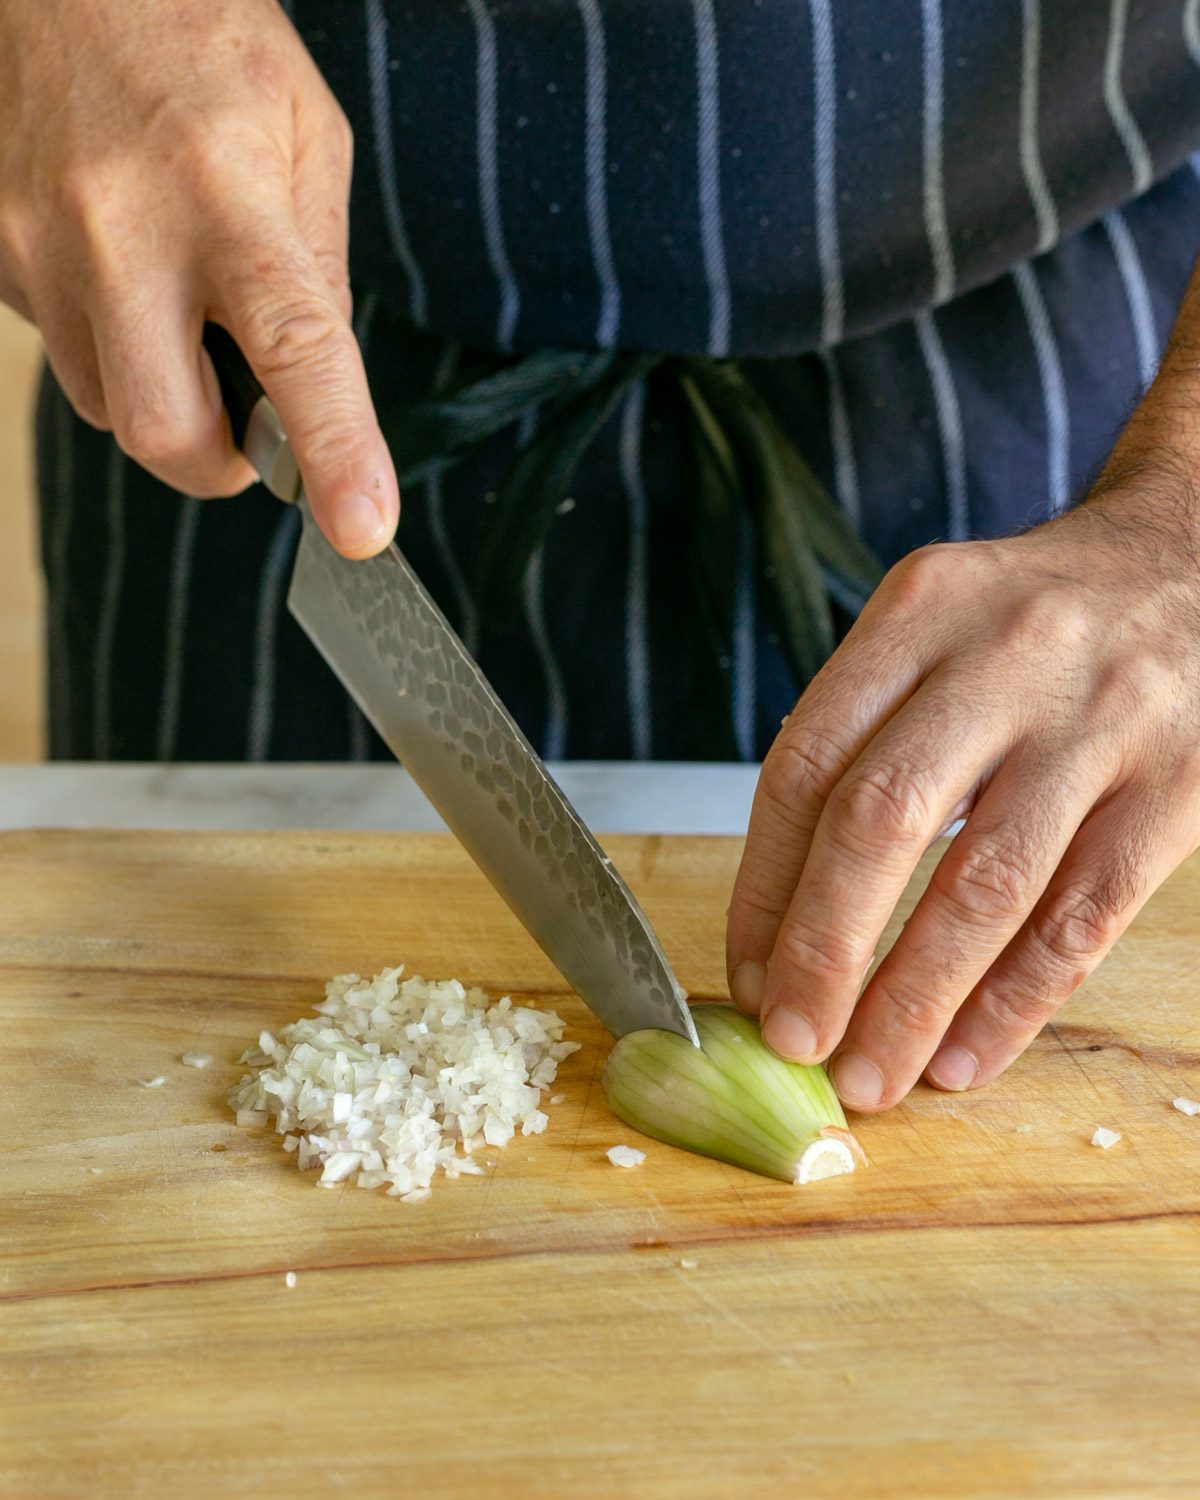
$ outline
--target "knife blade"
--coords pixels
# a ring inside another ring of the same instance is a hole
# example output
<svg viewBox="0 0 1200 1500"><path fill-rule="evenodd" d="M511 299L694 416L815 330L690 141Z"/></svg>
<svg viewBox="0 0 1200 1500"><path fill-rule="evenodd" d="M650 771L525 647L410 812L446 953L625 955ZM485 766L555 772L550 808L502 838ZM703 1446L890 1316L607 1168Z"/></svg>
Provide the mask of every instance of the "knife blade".
<svg viewBox="0 0 1200 1500"><path fill-rule="evenodd" d="M235 439L272 494L300 508L303 524L288 597L289 608L358 706L531 935L601 1022L617 1037L647 1027L671 1030L700 1045L684 995L656 935L633 895L504 706L394 542L371 560L347 561L323 538L304 496L298 466L277 414L228 333L210 323L203 338L220 381Z"/></svg>

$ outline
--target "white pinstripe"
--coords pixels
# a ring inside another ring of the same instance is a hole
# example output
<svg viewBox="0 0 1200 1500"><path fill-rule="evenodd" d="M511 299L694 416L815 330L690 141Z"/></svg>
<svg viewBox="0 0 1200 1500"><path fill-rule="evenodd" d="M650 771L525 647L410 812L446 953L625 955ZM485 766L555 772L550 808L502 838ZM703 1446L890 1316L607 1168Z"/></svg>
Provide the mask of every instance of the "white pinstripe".
<svg viewBox="0 0 1200 1500"><path fill-rule="evenodd" d="M550 760L563 758L566 750L568 723L568 704L563 677L550 642L544 607L543 582L543 563L544 545L539 545L531 558L523 580L523 593L526 619L544 677L547 699L547 712L542 751L543 758ZM518 426L516 444L520 449L529 443L537 429L539 413L536 408L523 414Z"/></svg>
<svg viewBox="0 0 1200 1500"><path fill-rule="evenodd" d="M1044 252L1057 240L1059 227L1057 209L1047 182L1041 158L1039 135L1039 78L1041 41L1040 0L1022 0L1023 20L1020 125L1020 156L1026 184L1037 218L1039 233L1037 252Z"/></svg>
<svg viewBox="0 0 1200 1500"><path fill-rule="evenodd" d="M955 268L947 221L944 187L943 145L944 109L943 46L941 0L922 0L923 54L923 194L925 223L934 268L933 305L938 305L950 299L954 292Z"/></svg>
<svg viewBox="0 0 1200 1500"><path fill-rule="evenodd" d="M627 685L633 759L639 760L653 759L650 662L647 619L648 552L649 509L642 468L642 449L646 383L639 381L632 386L623 406L620 426L619 453L622 478L628 503L629 525L629 551L626 575L625 629Z"/></svg>
<svg viewBox="0 0 1200 1500"><path fill-rule="evenodd" d="M818 256L822 280L823 309L821 341L826 348L839 342L843 334L844 300L837 205L836 152L836 63L830 0L809 0L813 40L814 101L814 175L816 194L816 232Z"/></svg>
<svg viewBox="0 0 1200 1500"><path fill-rule="evenodd" d="M479 652L480 624L477 606L457 557L446 526L444 498L441 473L435 470L428 475L423 485L430 529L453 590L457 607L459 629L464 646L473 657Z"/></svg>
<svg viewBox="0 0 1200 1500"><path fill-rule="evenodd" d="M510 350L520 311L520 293L508 257L504 236L499 190L497 45L494 24L485 0L468 0L477 38L477 163L482 224L489 262L500 288L500 307L497 326L497 340L502 350Z"/></svg>
<svg viewBox="0 0 1200 1500"><path fill-rule="evenodd" d="M1194 174L1200 181L1200 153L1196 153L1189 158L1189 162L1192 168Z"/></svg>
<svg viewBox="0 0 1200 1500"><path fill-rule="evenodd" d="M550 644L544 610L543 587L543 569L544 547L539 545L530 560L524 579L524 593L527 622L544 672L547 694L547 713L542 750L543 759L560 760L566 753L568 719L567 700L562 675Z"/></svg>
<svg viewBox="0 0 1200 1500"><path fill-rule="evenodd" d="M171 562L165 638L163 683L156 748L156 760L164 763L174 759L181 701L186 627L193 556L202 502L193 496L182 500L178 515Z"/></svg>
<svg viewBox="0 0 1200 1500"><path fill-rule="evenodd" d="M1156 372L1159 356L1158 338L1148 286L1134 240L1119 209L1114 209L1104 216L1103 222L1119 272L1128 303L1138 356L1140 381L1143 389L1149 386Z"/></svg>
<svg viewBox="0 0 1200 1500"><path fill-rule="evenodd" d="M729 354L731 330L731 297L724 251L720 172L720 113L718 40L712 0L692 0L696 45L698 103L698 134L697 155L701 248L710 306L707 348L710 355L723 357Z"/></svg>
<svg viewBox="0 0 1200 1500"><path fill-rule="evenodd" d="M1186 45L1194 62L1200 68L1200 0L1185 0L1183 16L1183 31Z"/></svg>
<svg viewBox="0 0 1200 1500"><path fill-rule="evenodd" d="M459 633L465 647L473 657L478 653L480 639L480 623L478 610L463 570L459 563L445 520L444 496L441 473L435 469L428 475L423 487L430 530L455 596ZM451 342L444 351L435 370L433 389L440 393L452 376L459 356L459 347Z"/></svg>
<svg viewBox="0 0 1200 1500"><path fill-rule="evenodd" d="M378 181L385 222L393 252L403 268L410 288L410 318L419 327L425 326L427 315L427 292L424 278L408 238L399 197L396 172L388 67L387 23L381 0L365 0L368 40L368 68L372 124L378 172Z"/></svg>
<svg viewBox="0 0 1200 1500"><path fill-rule="evenodd" d="M283 585L296 545L300 521L299 510L293 506L285 506L278 521L267 552L260 578L256 619L255 644L246 757L250 762L263 762L269 757L274 715L277 631L283 600Z"/></svg>
<svg viewBox="0 0 1200 1500"><path fill-rule="evenodd" d="M951 368L943 347L933 314L927 311L920 314L914 321L922 353L930 376L943 452L944 479L948 500L948 534L951 540L964 540L969 534L969 513L964 441L960 410Z"/></svg>
<svg viewBox="0 0 1200 1500"><path fill-rule="evenodd" d="M591 250L600 291L600 304L595 342L604 350L616 344L620 319L620 293L610 236L607 201L607 145L606 140L607 70L605 38L602 15L597 0L577 0L585 35L586 63L586 201Z"/></svg>
<svg viewBox="0 0 1200 1500"><path fill-rule="evenodd" d="M52 688L56 754L63 759L73 759L72 703L70 647L66 621L66 609L70 595L69 550L74 508L74 416L66 397L57 387L54 394L56 447L55 458L56 514L50 541L51 572L49 597L48 626L53 666Z"/></svg>
<svg viewBox="0 0 1200 1500"><path fill-rule="evenodd" d="M367 290L364 295L357 311L354 321L354 331L361 353L365 359L370 340L371 331L379 300L378 294L373 290Z"/></svg>
<svg viewBox="0 0 1200 1500"><path fill-rule="evenodd" d="M125 567L126 542L124 513L126 460L120 449L113 442L108 465L106 510L107 526L107 552L100 612L97 624L94 656L93 697L93 759L108 760L111 749L111 687L112 663Z"/></svg>
<svg viewBox="0 0 1200 1500"><path fill-rule="evenodd" d="M1038 366L1047 426L1048 489L1052 513L1058 513L1064 508L1069 497L1069 416L1065 385L1059 352L1034 266L1027 261L1014 267L1013 277L1031 335Z"/></svg>
<svg viewBox="0 0 1200 1500"><path fill-rule="evenodd" d="M1123 91L1121 74L1129 0L1111 0L1109 26L1104 69L1104 97L1111 118L1129 159L1135 192L1140 194L1150 185L1153 173L1152 162L1143 136L1133 116Z"/></svg>
<svg viewBox="0 0 1200 1500"><path fill-rule="evenodd" d="M826 376L829 396L831 441L834 455L835 483L839 504L850 523L857 529L861 523L861 508L858 475L853 443L853 438L836 349L831 348L820 351L820 358Z"/></svg>
<svg viewBox="0 0 1200 1500"><path fill-rule="evenodd" d="M732 627L731 704L735 741L740 759L747 762L756 759L756 736L755 729L757 698L756 649L756 553L754 529L744 510L739 517L737 541L736 582Z"/></svg>
<svg viewBox="0 0 1200 1500"><path fill-rule="evenodd" d="M365 717L352 698L347 693L347 705L349 740L349 761L353 763L364 763L370 759L369 740L369 726Z"/></svg>

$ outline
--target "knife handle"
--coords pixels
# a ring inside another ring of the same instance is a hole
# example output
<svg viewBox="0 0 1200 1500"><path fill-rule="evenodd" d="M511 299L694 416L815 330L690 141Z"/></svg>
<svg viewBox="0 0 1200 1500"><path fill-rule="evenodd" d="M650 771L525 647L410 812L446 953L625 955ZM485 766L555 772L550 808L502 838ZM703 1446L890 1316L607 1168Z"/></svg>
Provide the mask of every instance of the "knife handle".
<svg viewBox="0 0 1200 1500"><path fill-rule="evenodd" d="M242 451L271 493L288 504L298 500L302 491L302 481L298 465L279 417L234 339L224 328L210 322L205 325L202 341L212 361L229 419L234 443Z"/></svg>

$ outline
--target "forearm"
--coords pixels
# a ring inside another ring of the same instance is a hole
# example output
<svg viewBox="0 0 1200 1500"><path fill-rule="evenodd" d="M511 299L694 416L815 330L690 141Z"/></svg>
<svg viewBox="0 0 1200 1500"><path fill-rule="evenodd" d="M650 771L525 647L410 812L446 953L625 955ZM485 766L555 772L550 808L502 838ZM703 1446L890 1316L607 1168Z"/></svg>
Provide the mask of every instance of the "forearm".
<svg viewBox="0 0 1200 1500"><path fill-rule="evenodd" d="M1123 478L1123 465L1135 461L1152 464L1156 459L1168 465L1186 467L1194 483L1200 482L1200 264L1199 260L1186 290L1157 375L1134 412L1102 474L1096 490L1102 491Z"/></svg>
<svg viewBox="0 0 1200 1500"><path fill-rule="evenodd" d="M1200 261L1187 288L1156 378L1134 411L1080 511L1123 533L1132 552L1160 573L1173 562L1182 561L1189 574L1200 552Z"/></svg>

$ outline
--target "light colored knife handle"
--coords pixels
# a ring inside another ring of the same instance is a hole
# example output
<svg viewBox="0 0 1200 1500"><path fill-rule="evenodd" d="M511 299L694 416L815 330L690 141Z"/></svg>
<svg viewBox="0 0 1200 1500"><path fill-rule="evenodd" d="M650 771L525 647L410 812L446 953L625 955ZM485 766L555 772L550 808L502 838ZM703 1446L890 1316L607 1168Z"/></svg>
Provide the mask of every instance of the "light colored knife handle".
<svg viewBox="0 0 1200 1500"><path fill-rule="evenodd" d="M205 328L203 341L213 363L229 418L233 439L272 494L289 504L298 501L302 488L302 481L297 462L277 412L254 375L233 338L222 327L209 323Z"/></svg>
<svg viewBox="0 0 1200 1500"><path fill-rule="evenodd" d="M263 394L252 409L242 445L244 454L271 493L285 502L293 503L299 499L302 489L302 481L296 460L275 408L269 399Z"/></svg>

